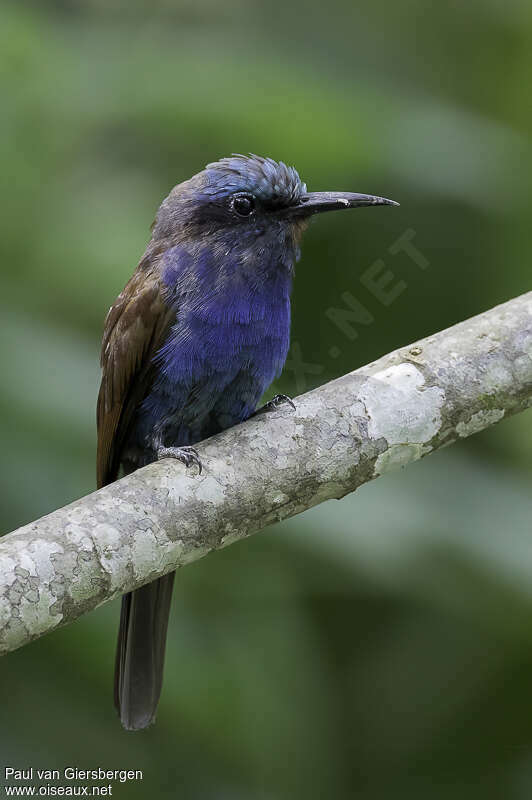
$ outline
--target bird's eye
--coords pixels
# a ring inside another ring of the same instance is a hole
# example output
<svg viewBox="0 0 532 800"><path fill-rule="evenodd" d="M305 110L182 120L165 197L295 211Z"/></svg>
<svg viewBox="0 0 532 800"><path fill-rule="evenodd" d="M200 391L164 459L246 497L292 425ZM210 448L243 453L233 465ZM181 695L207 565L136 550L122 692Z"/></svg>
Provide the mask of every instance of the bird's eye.
<svg viewBox="0 0 532 800"><path fill-rule="evenodd" d="M236 195L232 200L232 207L235 212L239 215L244 217L250 215L253 211L255 206L255 202L253 196L249 195Z"/></svg>

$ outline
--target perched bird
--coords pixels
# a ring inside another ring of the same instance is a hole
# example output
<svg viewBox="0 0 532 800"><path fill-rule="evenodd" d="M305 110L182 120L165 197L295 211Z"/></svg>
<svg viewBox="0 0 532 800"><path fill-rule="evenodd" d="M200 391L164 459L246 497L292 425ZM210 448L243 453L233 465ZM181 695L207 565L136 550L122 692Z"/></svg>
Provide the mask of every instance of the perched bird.
<svg viewBox="0 0 532 800"><path fill-rule="evenodd" d="M326 211L374 205L397 205L393 201L370 195L339 192L308 192L295 169L266 157L236 155L208 165L203 171L175 187L161 205L152 227L152 238L134 274L109 310L105 324L101 355L102 377L97 408L98 445L97 480L99 488L117 479L121 467L125 474L162 457L174 457L201 470L200 458L192 445L251 416L267 387L281 373L289 347L291 286L301 237L310 216ZM115 664L115 704L125 729L142 729L153 722L161 690L167 627L175 572L123 596Z"/></svg>

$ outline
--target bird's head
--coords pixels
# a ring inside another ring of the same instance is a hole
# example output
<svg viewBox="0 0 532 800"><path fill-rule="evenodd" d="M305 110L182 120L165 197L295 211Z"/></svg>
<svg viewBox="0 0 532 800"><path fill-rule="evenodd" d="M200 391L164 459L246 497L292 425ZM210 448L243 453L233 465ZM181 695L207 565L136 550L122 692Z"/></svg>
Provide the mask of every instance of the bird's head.
<svg viewBox="0 0 532 800"><path fill-rule="evenodd" d="M154 239L172 239L209 242L214 246L242 254L262 256L268 253L270 262L280 255L282 262L291 263L298 257L300 237L309 219L314 215L327 211L378 205L399 205L393 201L377 196L346 192L309 192L294 167L288 167L284 163L251 154L247 156L236 154L207 165L205 169L187 181L176 186L161 205L154 224Z"/></svg>

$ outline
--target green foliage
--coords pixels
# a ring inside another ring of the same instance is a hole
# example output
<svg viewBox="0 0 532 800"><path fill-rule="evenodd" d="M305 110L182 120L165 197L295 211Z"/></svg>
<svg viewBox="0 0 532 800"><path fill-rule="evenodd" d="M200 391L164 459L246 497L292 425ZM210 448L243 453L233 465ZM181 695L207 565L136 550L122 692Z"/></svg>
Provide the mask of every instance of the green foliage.
<svg viewBox="0 0 532 800"><path fill-rule="evenodd" d="M224 154L253 151L294 163L311 189L342 189L382 194L401 201L401 209L366 209L321 219L307 233L294 291L293 356L276 390L294 394L529 289L532 148L529 88L532 30L530 7L519 0L428 5L420 0L317 3L202 2L60 0L5 5L0 13L1 93L0 159L5 186L2 198L1 387L2 531L7 531L94 489L94 409L98 383L98 351L103 317L143 252L155 210L170 187ZM1 761L14 766L142 768L144 782L116 788L116 795L254 800L332 798L529 798L532 791L532 627L530 518L531 417L528 413L360 491L356 496L323 506L180 572L158 726L139 736L122 733L111 707L111 676L118 609L116 603L2 660L3 714ZM406 286L388 306L378 301L363 276L378 258ZM342 330L327 310L347 308L354 299L364 306L366 323ZM428 266L422 267L392 245L409 229ZM293 370L298 357L313 368Z"/></svg>

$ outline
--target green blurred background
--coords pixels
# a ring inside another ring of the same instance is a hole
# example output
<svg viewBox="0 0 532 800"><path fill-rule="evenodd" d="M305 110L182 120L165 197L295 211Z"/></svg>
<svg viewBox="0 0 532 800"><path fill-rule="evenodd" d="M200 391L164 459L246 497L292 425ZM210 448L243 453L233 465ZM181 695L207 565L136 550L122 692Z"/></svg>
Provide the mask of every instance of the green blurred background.
<svg viewBox="0 0 532 800"><path fill-rule="evenodd" d="M258 2L254 0L139 0L113 3L106 0L17 1L0 9L2 225L1 294L1 528L3 533L93 490L99 342L105 313L143 253L156 207L171 187L224 154L252 151L294 163L310 188L355 190L386 195L401 201L401 209L366 209L320 219L307 233L294 291L292 358L276 389L293 395L530 289L532 7L527 0L485 0L432 4L417 0ZM532 797L532 416L529 412L366 487L340 502L332 502L190 566L177 580L164 688L157 725L143 734L125 734L113 712L111 690L118 601L1 660L0 763L15 766L143 769L143 782L115 787L113 796L229 800L310 800L314 798L525 799ZM360 275L378 258L407 286L390 306L382 306L360 282ZM333 323L327 309L344 307L345 292L359 299L373 319L350 338ZM429 265L423 270L402 252L391 256L389 248L408 229Z"/></svg>

